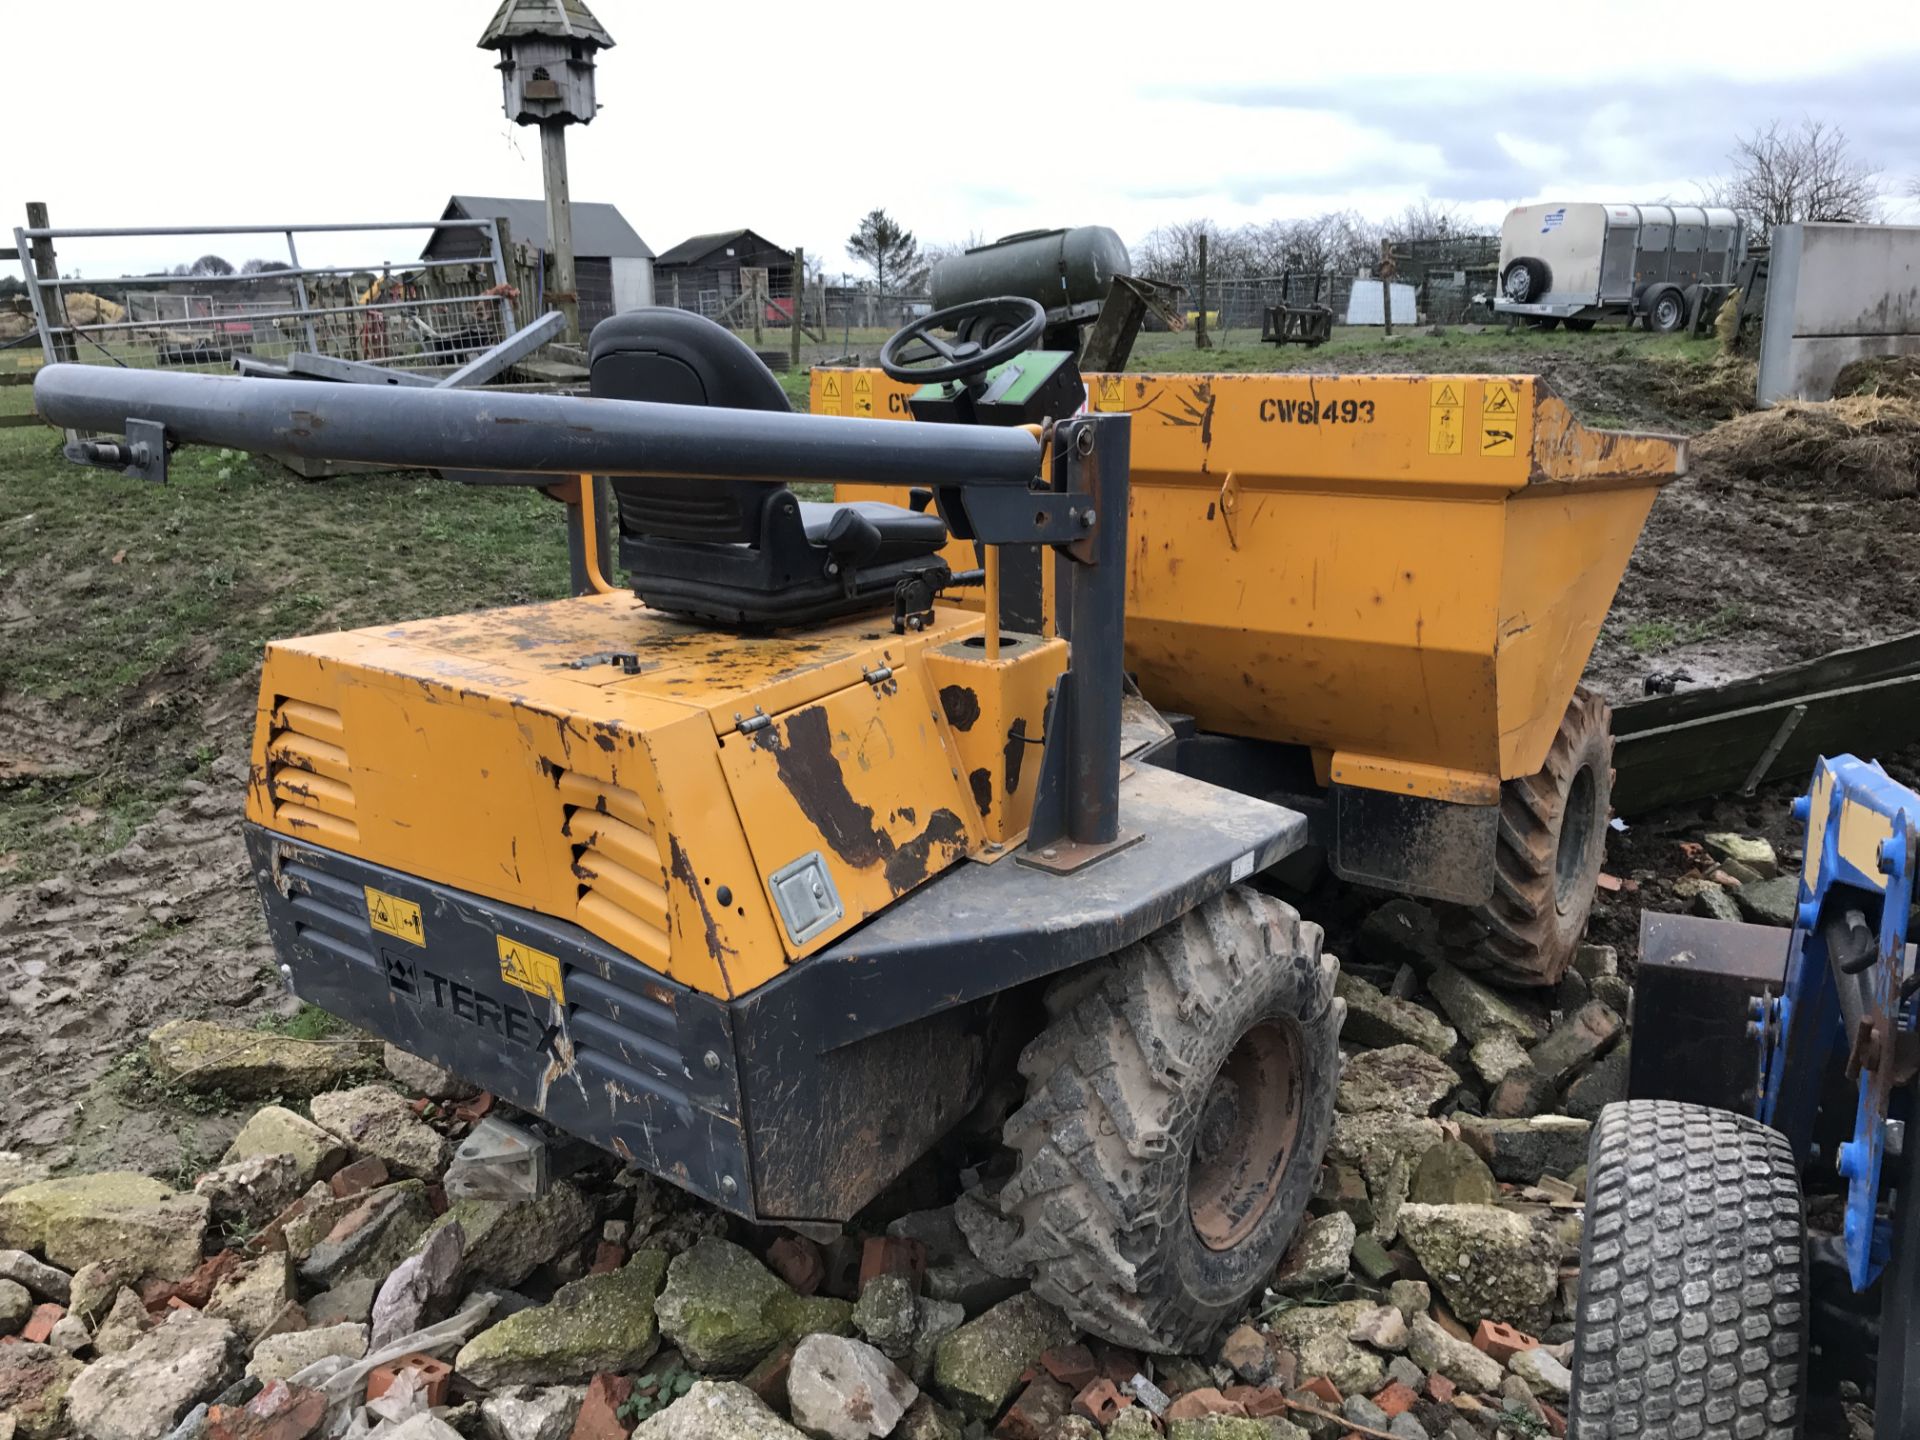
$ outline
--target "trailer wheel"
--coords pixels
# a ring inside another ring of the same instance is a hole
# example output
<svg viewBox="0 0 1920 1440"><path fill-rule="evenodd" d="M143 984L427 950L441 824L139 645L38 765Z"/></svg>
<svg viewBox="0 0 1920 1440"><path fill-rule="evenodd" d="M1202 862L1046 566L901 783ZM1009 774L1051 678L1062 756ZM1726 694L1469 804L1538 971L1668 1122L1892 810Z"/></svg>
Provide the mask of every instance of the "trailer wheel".
<svg viewBox="0 0 1920 1440"><path fill-rule="evenodd" d="M1657 333L1675 333L1684 327L1688 309L1679 289L1668 287L1655 292L1647 299L1646 306L1648 328Z"/></svg>
<svg viewBox="0 0 1920 1440"><path fill-rule="evenodd" d="M1806 1385L1808 1294L1806 1236L1797 1170L1786 1138L1744 1116L1675 1102L1635 1101L1606 1106L1590 1142L1586 1221L1582 1243L1569 1428L1573 1440L1679 1440L1793 1440L1800 1432Z"/></svg>
<svg viewBox="0 0 1920 1440"><path fill-rule="evenodd" d="M1076 1326L1122 1345L1169 1354L1198 1348L1270 1277L1304 1213L1332 1127L1344 1003L1333 998L1337 961L1321 954L1321 930L1275 898L1238 886L1108 959L1057 981L1046 998L1050 1022L1018 1061L1028 1094L1003 1131L1018 1168L997 1194L964 1196L957 1215L978 1257L999 1274L1031 1280L1035 1293L1064 1310Z"/></svg>
<svg viewBox="0 0 1920 1440"><path fill-rule="evenodd" d="M1509 263L1502 275L1501 290L1506 299L1517 304L1538 302L1550 289L1551 273L1545 262L1534 257L1520 257Z"/></svg>
<svg viewBox="0 0 1920 1440"><path fill-rule="evenodd" d="M1577 688L1539 773L1502 784L1493 894L1471 913L1485 932L1468 963L1514 985L1555 985L1563 975L1584 932L1604 858L1612 778L1610 708L1602 698Z"/></svg>

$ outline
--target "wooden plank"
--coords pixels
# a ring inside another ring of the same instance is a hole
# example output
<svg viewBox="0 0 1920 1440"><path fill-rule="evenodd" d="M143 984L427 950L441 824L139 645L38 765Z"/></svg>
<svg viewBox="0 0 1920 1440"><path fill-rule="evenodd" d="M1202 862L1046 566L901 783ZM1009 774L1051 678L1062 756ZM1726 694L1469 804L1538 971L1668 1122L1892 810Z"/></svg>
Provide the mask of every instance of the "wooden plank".
<svg viewBox="0 0 1920 1440"><path fill-rule="evenodd" d="M1883 679L1920 672L1920 630L1881 642L1836 652L1723 685L1631 702L1615 707L1613 727L1617 737L1670 726L1687 721L1797 698L1806 694L1866 684Z"/></svg>
<svg viewBox="0 0 1920 1440"><path fill-rule="evenodd" d="M1796 706L1805 706L1805 713L1762 776L1763 780L1808 776L1817 757L1849 752L1870 759L1878 752L1912 744L1920 735L1920 673L1882 677L1868 683L1780 696L1768 703L1690 719L1617 737L1613 806L1627 817L1669 805L1738 791Z"/></svg>

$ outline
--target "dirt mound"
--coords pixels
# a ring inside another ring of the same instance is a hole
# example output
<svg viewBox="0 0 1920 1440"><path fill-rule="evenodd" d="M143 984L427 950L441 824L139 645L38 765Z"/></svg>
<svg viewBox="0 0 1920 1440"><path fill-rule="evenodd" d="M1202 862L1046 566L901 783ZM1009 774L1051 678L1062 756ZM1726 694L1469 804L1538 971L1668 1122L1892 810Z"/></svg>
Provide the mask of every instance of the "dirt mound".
<svg viewBox="0 0 1920 1440"><path fill-rule="evenodd" d="M1712 468L1735 479L1785 488L1844 488L1883 496L1908 496L1920 491L1920 400L1858 395L1817 403L1787 403L1727 421L1694 440L1693 455L1702 468Z"/></svg>
<svg viewBox="0 0 1920 1440"><path fill-rule="evenodd" d="M1843 368L1835 379L1835 397L1856 396L1880 396L1920 402L1920 356L1874 357L1853 362Z"/></svg>

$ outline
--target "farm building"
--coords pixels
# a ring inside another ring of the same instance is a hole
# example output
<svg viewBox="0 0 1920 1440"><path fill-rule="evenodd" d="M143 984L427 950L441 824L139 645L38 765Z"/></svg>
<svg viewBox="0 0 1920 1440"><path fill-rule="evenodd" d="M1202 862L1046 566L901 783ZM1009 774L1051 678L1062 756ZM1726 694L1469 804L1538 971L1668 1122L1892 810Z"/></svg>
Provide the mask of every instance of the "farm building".
<svg viewBox="0 0 1920 1440"><path fill-rule="evenodd" d="M742 292L742 268L765 268L769 272L766 294L781 298L792 294L792 253L748 228L693 236L660 255L654 262L655 292L660 304L676 305L717 319Z"/></svg>
<svg viewBox="0 0 1920 1440"><path fill-rule="evenodd" d="M574 201L571 206L580 320L583 334L608 316L653 304L655 254L614 205ZM442 212L442 219L474 218L505 219L514 242L525 241L544 249L547 241L546 209L543 200L453 195ZM452 259L488 254L488 242L480 232L468 229L439 231L422 253L422 258Z"/></svg>

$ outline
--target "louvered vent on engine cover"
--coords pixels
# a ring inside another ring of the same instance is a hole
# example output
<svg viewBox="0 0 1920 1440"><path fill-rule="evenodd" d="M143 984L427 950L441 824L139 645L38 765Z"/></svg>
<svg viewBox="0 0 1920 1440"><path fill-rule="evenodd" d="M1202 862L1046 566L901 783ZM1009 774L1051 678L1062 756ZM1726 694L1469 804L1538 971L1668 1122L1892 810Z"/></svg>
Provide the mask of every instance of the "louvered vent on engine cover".
<svg viewBox="0 0 1920 1440"><path fill-rule="evenodd" d="M349 844L359 839L351 771L341 715L334 709L282 696L276 700L267 750L267 775L274 829L321 844Z"/></svg>
<svg viewBox="0 0 1920 1440"><path fill-rule="evenodd" d="M659 972L666 973L670 953L666 872L652 820L636 793L567 770L557 780L564 811L563 830L572 847L572 868L578 883L577 919L581 925Z"/></svg>

